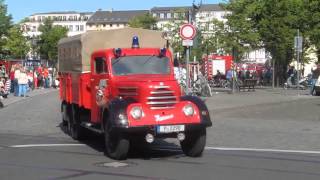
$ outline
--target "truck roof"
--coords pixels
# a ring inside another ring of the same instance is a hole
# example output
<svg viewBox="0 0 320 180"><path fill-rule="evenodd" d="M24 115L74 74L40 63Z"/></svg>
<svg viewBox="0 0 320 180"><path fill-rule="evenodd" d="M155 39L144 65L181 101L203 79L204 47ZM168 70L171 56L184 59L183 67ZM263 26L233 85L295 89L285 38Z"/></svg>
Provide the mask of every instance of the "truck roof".
<svg viewBox="0 0 320 180"><path fill-rule="evenodd" d="M162 32L158 31L142 29L138 28L131 28L127 27L129 28L118 29L99 31L89 31L85 33L78 35L66 38L61 39L58 44L59 54L58 58L59 68L59 72L83 72L90 71L90 59L91 55L94 51L111 48L131 48L133 36L139 36L140 48L162 48L166 46L166 40L162 36Z"/></svg>

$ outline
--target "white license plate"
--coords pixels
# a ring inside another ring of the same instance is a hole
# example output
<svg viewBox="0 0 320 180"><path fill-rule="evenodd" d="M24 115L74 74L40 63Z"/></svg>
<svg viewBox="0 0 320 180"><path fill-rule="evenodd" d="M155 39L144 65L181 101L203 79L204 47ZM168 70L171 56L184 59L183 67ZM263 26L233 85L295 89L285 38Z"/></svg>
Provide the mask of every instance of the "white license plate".
<svg viewBox="0 0 320 180"><path fill-rule="evenodd" d="M185 130L185 125L170 125L166 126L158 126L157 128L157 132L160 133L169 133L176 132L180 132Z"/></svg>

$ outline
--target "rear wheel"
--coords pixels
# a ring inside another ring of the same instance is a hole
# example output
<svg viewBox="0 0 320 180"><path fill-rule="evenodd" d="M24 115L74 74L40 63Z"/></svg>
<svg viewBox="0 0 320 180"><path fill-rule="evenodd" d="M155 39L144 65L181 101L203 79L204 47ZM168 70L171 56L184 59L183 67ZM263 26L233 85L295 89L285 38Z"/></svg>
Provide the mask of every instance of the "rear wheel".
<svg viewBox="0 0 320 180"><path fill-rule="evenodd" d="M72 118L70 118L71 120L69 122L69 130L71 137L76 140L81 140L85 138L85 131L84 127L80 126L81 122L80 118L81 118L82 109L77 106L79 105L72 105Z"/></svg>
<svg viewBox="0 0 320 180"><path fill-rule="evenodd" d="M61 112L62 124L63 126L67 126L68 122L68 117L67 108L67 104L64 102L62 102L61 105Z"/></svg>
<svg viewBox="0 0 320 180"><path fill-rule="evenodd" d="M186 136L185 140L181 141L181 147L183 151L187 156L194 157L200 157L202 154L205 147L206 141L206 129L204 128L200 129L202 130L194 131L190 132L186 134Z"/></svg>
<svg viewBox="0 0 320 180"><path fill-rule="evenodd" d="M123 160L127 158L128 150L129 152L130 143L127 136L123 133L114 131L111 127L111 125L109 121L107 119L105 126L104 134L105 136L105 154L111 158L114 159L119 160Z"/></svg>

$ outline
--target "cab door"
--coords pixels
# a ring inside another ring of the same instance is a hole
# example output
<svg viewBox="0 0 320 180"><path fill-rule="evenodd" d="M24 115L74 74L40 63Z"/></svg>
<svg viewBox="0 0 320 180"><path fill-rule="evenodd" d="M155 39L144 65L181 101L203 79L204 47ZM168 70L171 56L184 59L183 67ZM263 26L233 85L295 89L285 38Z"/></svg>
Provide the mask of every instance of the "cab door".
<svg viewBox="0 0 320 180"><path fill-rule="evenodd" d="M107 96L106 94L108 91L108 82L109 78L107 64L106 57L102 55L101 56L97 55L93 57L91 71L92 69L91 84L91 122L94 123L98 123L102 120L100 120L101 115L100 108L102 102L103 104L103 100L105 100Z"/></svg>

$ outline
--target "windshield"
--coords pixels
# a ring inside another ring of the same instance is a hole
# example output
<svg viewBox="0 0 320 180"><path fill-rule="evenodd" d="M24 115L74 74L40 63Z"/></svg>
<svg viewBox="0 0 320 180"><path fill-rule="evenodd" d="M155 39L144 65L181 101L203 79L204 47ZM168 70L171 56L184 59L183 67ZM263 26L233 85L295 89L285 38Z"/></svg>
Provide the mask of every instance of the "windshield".
<svg viewBox="0 0 320 180"><path fill-rule="evenodd" d="M123 75L144 74L169 74L170 72L169 58L168 57L148 56L127 56L123 57L120 57L112 60L112 70L114 75Z"/></svg>

